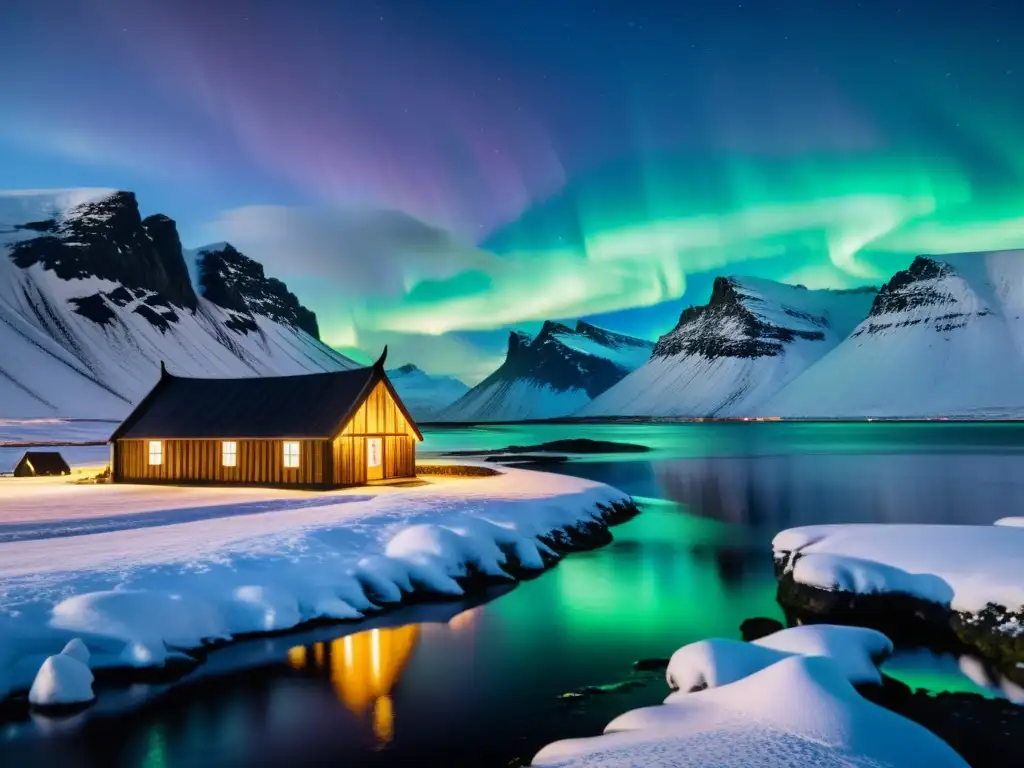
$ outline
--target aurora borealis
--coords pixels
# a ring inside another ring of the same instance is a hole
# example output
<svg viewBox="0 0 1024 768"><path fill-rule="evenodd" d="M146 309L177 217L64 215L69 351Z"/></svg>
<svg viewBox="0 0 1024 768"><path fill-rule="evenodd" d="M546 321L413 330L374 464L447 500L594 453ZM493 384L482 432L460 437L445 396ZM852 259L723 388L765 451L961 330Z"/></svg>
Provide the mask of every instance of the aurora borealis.
<svg viewBox="0 0 1024 768"><path fill-rule="evenodd" d="M582 316L619 331L652 337L669 329L685 304L703 301L716 273L746 273L826 288L880 283L917 254L1024 247L1024 69L1018 71L1024 10L1019 2L751 1L741 3L553 0L410 0L319 2L160 0L42 0L5 13L0 156L4 188L98 186L134 189L147 213L161 210L177 220L186 246L227 239L287 282L319 316L326 342L375 350L383 343L424 369L477 381L501 358L506 328Z"/></svg>

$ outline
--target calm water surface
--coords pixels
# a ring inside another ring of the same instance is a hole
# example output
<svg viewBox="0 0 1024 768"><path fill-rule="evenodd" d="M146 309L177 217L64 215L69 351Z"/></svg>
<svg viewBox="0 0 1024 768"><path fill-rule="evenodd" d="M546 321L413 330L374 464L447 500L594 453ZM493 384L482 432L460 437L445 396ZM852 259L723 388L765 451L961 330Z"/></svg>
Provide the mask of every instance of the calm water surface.
<svg viewBox="0 0 1024 768"><path fill-rule="evenodd" d="M644 514L614 530L615 543L601 550L573 555L542 576L480 601L408 608L363 624L342 625L242 643L214 654L198 674L168 691L146 684L101 691L100 703L72 721L35 720L0 726L0 764L82 766L403 765L506 766L555 738L598 733L607 721L625 709L660 702L668 692L661 676L632 674L634 659L666 656L685 643L713 636L738 637L739 622L751 616L782 617L775 601L769 541L782 527L821 522L932 522L986 524L1009 514L1024 514L1024 426L964 424L769 424L538 425L435 429L427 431L424 451L487 449L571 437L637 442L652 447L650 454L587 457L555 470L607 482L639 498ZM889 671L917 687L987 692L980 664L908 648L890 662ZM601 695L560 698L586 686L608 686Z"/></svg>

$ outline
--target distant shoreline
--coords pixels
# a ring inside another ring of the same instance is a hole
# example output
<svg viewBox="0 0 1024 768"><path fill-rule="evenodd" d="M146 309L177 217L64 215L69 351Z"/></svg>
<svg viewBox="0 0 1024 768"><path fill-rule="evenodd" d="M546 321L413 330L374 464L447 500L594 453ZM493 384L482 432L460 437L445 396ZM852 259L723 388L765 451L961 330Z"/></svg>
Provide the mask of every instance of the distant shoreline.
<svg viewBox="0 0 1024 768"><path fill-rule="evenodd" d="M418 422L419 426L429 428L452 428L482 426L564 424L658 424L743 423L747 424L780 423L826 424L843 423L901 423L1012 424L1024 424L1024 418L978 418L950 416L931 418L909 417L815 418L743 417L718 418L709 417L567 417L514 421Z"/></svg>

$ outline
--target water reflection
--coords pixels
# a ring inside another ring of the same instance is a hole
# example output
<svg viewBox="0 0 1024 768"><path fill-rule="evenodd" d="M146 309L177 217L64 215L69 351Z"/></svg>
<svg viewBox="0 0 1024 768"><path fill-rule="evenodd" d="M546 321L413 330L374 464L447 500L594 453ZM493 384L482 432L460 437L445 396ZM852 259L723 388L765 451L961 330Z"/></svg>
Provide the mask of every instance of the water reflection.
<svg viewBox="0 0 1024 768"><path fill-rule="evenodd" d="M1024 458L1018 455L938 454L811 454L791 454L768 456L714 457L653 462L654 475L663 495L697 515L748 527L757 532L772 534L782 528L826 522L913 522L985 524L1024 508Z"/></svg>
<svg viewBox="0 0 1024 768"><path fill-rule="evenodd" d="M440 631L470 632L484 607L477 606L458 613L445 624L411 624L395 627L382 627L348 635L329 641L293 647L287 651L287 662L291 669L327 678L338 699L357 720L364 723L368 720L376 740L381 747L393 741L395 730L395 704L392 695L424 634Z"/></svg>
<svg viewBox="0 0 1024 768"><path fill-rule="evenodd" d="M369 712L373 732L379 743L386 744L394 738L394 710L391 694L407 665L420 636L421 625L412 624L393 628L377 628L333 640L289 649L287 656L289 665L296 670L313 672L327 677L338 698L355 717L363 721Z"/></svg>

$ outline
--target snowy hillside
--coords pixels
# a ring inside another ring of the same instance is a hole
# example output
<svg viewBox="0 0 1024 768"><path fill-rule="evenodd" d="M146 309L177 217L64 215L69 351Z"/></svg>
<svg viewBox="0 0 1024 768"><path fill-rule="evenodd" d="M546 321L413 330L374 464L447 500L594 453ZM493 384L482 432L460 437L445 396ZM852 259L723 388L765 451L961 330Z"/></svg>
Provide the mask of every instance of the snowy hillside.
<svg viewBox="0 0 1024 768"><path fill-rule="evenodd" d="M774 398L765 409L776 415L796 417L913 417L917 416L1024 417L1024 251L997 252L918 257L909 268L896 274L879 292L868 316L844 342Z"/></svg>
<svg viewBox="0 0 1024 768"><path fill-rule="evenodd" d="M764 403L845 338L867 312L875 295L874 288L849 291L812 290L756 278L718 277L708 304L684 309L676 328L659 340L649 361L575 414L581 416L732 416L761 415Z"/></svg>
<svg viewBox="0 0 1024 768"><path fill-rule="evenodd" d="M456 378L447 376L432 376L414 365L408 364L386 372L402 400L417 421L427 421L435 417L444 408L452 404L469 390L468 386Z"/></svg>
<svg viewBox="0 0 1024 768"><path fill-rule="evenodd" d="M0 394L0 417L48 417L121 418L154 383L162 359L173 373L236 376L344 369L355 365L317 340L315 319L279 281L265 277L261 266L226 245L199 250L199 292L193 287L174 221L160 214L142 219L133 193L108 190L68 190L0 194Z"/></svg>
<svg viewBox="0 0 1024 768"><path fill-rule="evenodd" d="M654 345L650 342L611 332L581 321L574 328L548 320L535 338L521 332L511 332L505 361L495 372L438 415L440 421L509 421L560 417L573 413L646 361Z"/></svg>

